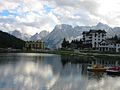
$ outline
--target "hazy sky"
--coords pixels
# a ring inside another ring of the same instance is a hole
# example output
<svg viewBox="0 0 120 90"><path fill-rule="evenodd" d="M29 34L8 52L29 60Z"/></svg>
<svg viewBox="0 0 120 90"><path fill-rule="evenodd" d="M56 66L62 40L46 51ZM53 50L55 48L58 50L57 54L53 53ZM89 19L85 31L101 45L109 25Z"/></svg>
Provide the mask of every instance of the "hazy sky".
<svg viewBox="0 0 120 90"><path fill-rule="evenodd" d="M100 22L113 26L120 26L120 0L0 0L0 29L4 30L4 31L17 29L18 30L31 34L33 34L42 30L46 30L51 31L54 27L57 24L61 24L61 23L73 25L73 26L78 25L95 25L99 22Z"/></svg>

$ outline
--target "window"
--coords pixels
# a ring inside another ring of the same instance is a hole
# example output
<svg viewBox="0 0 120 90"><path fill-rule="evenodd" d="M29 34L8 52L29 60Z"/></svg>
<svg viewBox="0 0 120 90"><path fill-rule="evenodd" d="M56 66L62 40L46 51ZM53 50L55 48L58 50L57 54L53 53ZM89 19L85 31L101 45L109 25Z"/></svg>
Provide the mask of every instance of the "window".
<svg viewBox="0 0 120 90"><path fill-rule="evenodd" d="M39 44L36 44L37 49L39 46Z"/></svg>
<svg viewBox="0 0 120 90"><path fill-rule="evenodd" d="M97 43L96 42L95 43L94 42L95 48Z"/></svg>
<svg viewBox="0 0 120 90"><path fill-rule="evenodd" d="M103 46L105 46L105 43L102 43Z"/></svg>
<svg viewBox="0 0 120 90"><path fill-rule="evenodd" d="M97 36L96 32L95 34L95 38Z"/></svg>
<svg viewBox="0 0 120 90"><path fill-rule="evenodd" d="M32 44L32 47L35 48L35 44Z"/></svg>

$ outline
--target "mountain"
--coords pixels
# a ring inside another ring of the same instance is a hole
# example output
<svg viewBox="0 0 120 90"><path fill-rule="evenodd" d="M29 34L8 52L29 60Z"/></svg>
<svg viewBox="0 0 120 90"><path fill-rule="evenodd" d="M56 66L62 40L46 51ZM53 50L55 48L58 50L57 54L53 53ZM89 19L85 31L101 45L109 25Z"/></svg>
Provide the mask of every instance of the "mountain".
<svg viewBox="0 0 120 90"><path fill-rule="evenodd" d="M74 35L75 33L74 37L81 36L83 31L90 31L88 30L92 27L88 26L75 26L74 29Z"/></svg>
<svg viewBox="0 0 120 90"><path fill-rule="evenodd" d="M44 39L45 42L47 47L50 48L54 48L59 47L63 39L65 38L69 40L71 37L74 37L73 31L74 33L72 26L64 24L61 25L56 25L52 32Z"/></svg>
<svg viewBox="0 0 120 90"><path fill-rule="evenodd" d="M99 30L97 29L105 30L107 33L107 37L110 37L115 35L116 34L112 31L116 31L115 30L106 24L104 24L100 22L95 26L92 26L91 29Z"/></svg>
<svg viewBox="0 0 120 90"><path fill-rule="evenodd" d="M23 40L28 41L29 41L29 40L31 36L32 35L29 35L25 33L21 33L20 31L16 30L12 31L9 32L9 33L14 36Z"/></svg>
<svg viewBox="0 0 120 90"><path fill-rule="evenodd" d="M44 42L45 42L47 47L50 48L56 48L60 47L63 40L65 38L70 41L74 39L80 39L82 36L82 32L84 31L88 31L91 29L99 30L97 29L105 30L107 33L107 37L113 37L116 33L116 35L120 35L120 27L111 28L111 27L106 24L100 23L96 24L98 25L92 26L77 26L73 27L70 25L65 24L57 25L55 27L51 33L46 37L44 38Z"/></svg>
<svg viewBox="0 0 120 90"><path fill-rule="evenodd" d="M38 33L37 33L32 36L30 38L31 41L36 41L41 39Z"/></svg>
<svg viewBox="0 0 120 90"><path fill-rule="evenodd" d="M46 37L49 33L49 32L44 30L39 33L37 33L33 35L29 35L25 33L23 33L17 30L12 31L8 32L12 35L25 41L35 41L40 40Z"/></svg>
<svg viewBox="0 0 120 90"><path fill-rule="evenodd" d="M50 32L44 30L39 33L37 33L30 37L31 42L32 41L35 41L40 40L45 38L49 33Z"/></svg>
<svg viewBox="0 0 120 90"><path fill-rule="evenodd" d="M96 24L98 25L92 26L78 26L72 27L71 25L65 24L56 25L54 29L50 33L46 31L45 30L39 33L37 33L32 36L21 32L17 30L15 30L11 32L10 33L10 34L15 36L16 37L26 41L30 40L32 41L43 40L45 43L47 47L52 48L56 48L60 47L63 40L63 38L65 38L70 41L74 39L78 39L78 41L81 37L82 39L82 32L85 31L90 31L88 30L93 29L97 30L99 29L103 30L104 29L107 33L107 37L111 37L115 36L115 34L119 36L120 38L120 27L115 27L113 28L106 24L104 24L100 22L101 23Z"/></svg>
<svg viewBox="0 0 120 90"><path fill-rule="evenodd" d="M52 32L46 37L45 37L44 41L45 41L47 47L50 48L56 48L60 47L63 40L65 38L70 41L76 38L76 39L80 39L81 36L83 31L88 30L90 29L89 25L88 27L82 26L81 27L77 26L73 28L71 25L63 24L59 25L56 25Z"/></svg>
<svg viewBox="0 0 120 90"><path fill-rule="evenodd" d="M89 26L77 26L73 28L71 25L63 24L60 25L56 25L52 32L44 39L45 42L47 47L50 48L59 48L60 47L63 40L65 38L70 41L74 39L81 39L79 38L83 36L81 36L83 31L87 31L90 30L91 27Z"/></svg>
<svg viewBox="0 0 120 90"><path fill-rule="evenodd" d="M111 27L106 24L104 24L100 22L95 26L92 26L92 28L97 29L103 29L107 30L112 29Z"/></svg>
<svg viewBox="0 0 120 90"><path fill-rule="evenodd" d="M120 27L114 27L112 31L112 32L118 36L119 38L120 36Z"/></svg>
<svg viewBox="0 0 120 90"><path fill-rule="evenodd" d="M42 39L43 39L50 33L48 31L44 30L39 33L39 34L41 38Z"/></svg>
<svg viewBox="0 0 120 90"><path fill-rule="evenodd" d="M9 48L10 47L11 48L22 49L23 45L24 47L25 42L22 40L18 38L16 38L16 37L5 32L0 31L0 48Z"/></svg>

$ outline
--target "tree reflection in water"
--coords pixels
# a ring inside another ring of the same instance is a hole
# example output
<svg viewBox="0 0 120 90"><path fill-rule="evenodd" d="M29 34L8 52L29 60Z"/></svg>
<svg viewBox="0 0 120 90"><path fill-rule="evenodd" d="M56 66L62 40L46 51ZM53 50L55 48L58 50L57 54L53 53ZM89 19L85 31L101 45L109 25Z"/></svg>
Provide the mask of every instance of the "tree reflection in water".
<svg viewBox="0 0 120 90"><path fill-rule="evenodd" d="M0 54L0 90L46 90L120 90L120 77L110 77L108 76L104 73L96 73L88 72L87 70L87 66L91 64L100 64L106 66L110 66L119 65L120 63L119 59L107 58L109 59L103 58L84 57L68 56L63 56L48 54L23 53L24 54L18 53L20 54L14 54L16 53L10 54Z"/></svg>

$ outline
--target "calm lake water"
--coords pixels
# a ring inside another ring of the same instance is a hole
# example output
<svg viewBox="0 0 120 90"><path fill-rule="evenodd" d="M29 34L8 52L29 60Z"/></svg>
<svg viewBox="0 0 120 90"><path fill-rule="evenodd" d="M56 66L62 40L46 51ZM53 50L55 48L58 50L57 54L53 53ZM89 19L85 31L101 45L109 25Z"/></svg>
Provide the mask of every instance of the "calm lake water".
<svg viewBox="0 0 120 90"><path fill-rule="evenodd" d="M67 56L62 56L50 54L27 53L26 53L1 53L0 56L0 90L120 90L120 77L115 77L107 76L106 73L102 73L96 74L98 73L92 73L87 71L87 67L88 65L96 63L101 64L105 66L113 66L117 64L119 65L120 63L119 59L109 58L111 59L102 59L96 58L94 59L88 58L72 56L73 57Z"/></svg>

